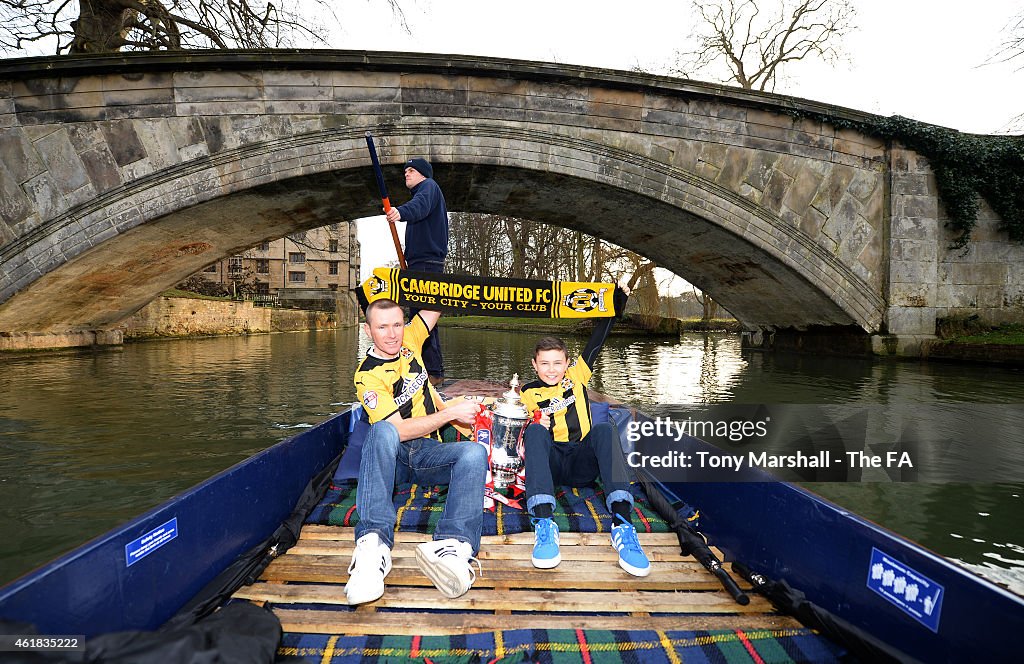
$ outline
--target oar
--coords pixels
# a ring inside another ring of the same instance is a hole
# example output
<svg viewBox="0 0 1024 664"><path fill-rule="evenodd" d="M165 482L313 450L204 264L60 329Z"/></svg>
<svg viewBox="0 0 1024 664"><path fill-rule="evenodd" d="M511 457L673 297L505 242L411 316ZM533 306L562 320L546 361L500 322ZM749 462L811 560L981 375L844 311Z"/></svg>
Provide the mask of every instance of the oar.
<svg viewBox="0 0 1024 664"><path fill-rule="evenodd" d="M386 186L371 132L366 131L366 142L369 151L385 213L389 212L391 207ZM400 267L406 269L406 261L403 253L395 224L389 220L390 231L399 261Z"/></svg>

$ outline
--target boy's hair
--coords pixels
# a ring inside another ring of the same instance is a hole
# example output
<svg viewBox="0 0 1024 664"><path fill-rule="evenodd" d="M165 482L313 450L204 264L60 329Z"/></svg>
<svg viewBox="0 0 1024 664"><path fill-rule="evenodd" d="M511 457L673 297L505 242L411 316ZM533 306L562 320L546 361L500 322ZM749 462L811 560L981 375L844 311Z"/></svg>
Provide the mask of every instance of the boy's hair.
<svg viewBox="0 0 1024 664"><path fill-rule="evenodd" d="M550 350L560 350L568 359L568 350L564 341L558 337L547 336L547 337L540 338L535 347L534 358L536 358L540 352Z"/></svg>
<svg viewBox="0 0 1024 664"><path fill-rule="evenodd" d="M395 302L396 301L386 298L381 298L370 303L366 308L364 315L367 323L370 323L371 313L379 310L383 311L401 307Z"/></svg>

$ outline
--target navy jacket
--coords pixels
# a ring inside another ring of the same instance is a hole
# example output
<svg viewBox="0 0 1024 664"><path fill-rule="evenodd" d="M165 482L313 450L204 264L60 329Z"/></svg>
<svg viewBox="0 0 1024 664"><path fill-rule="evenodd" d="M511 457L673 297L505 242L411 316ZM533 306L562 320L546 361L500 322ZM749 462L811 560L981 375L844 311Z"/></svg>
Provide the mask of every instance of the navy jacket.
<svg viewBox="0 0 1024 664"><path fill-rule="evenodd" d="M407 222L405 253L407 263L426 262L443 263L447 255L449 236L448 215L443 194L438 184L432 179L427 179L411 189L413 197L407 204L397 206L402 221Z"/></svg>

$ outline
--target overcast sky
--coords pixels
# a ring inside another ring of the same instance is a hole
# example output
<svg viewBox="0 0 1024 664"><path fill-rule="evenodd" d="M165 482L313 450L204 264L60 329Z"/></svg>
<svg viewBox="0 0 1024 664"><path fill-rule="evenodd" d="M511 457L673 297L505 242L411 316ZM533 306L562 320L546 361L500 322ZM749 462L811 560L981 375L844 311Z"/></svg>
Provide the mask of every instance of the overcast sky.
<svg viewBox="0 0 1024 664"><path fill-rule="evenodd" d="M1024 13L1024 0L978 0L972 3L937 2L933 0L856 0L858 29L843 40L849 59L834 66L800 61L789 66L790 80L780 82L774 91L885 115L898 114L971 132L992 133L1003 129L1009 120L1024 111L1024 73L1007 64L985 65L1006 35L1001 32L1013 16ZM521 0L494 4L467 0L401 0L412 34L403 33L384 0L346 0L338 10L342 28L332 45L339 48L473 54L625 69L637 66L656 73L663 72L691 30L690 4L684 0L643 0L631 2L581 2L573 0Z"/></svg>

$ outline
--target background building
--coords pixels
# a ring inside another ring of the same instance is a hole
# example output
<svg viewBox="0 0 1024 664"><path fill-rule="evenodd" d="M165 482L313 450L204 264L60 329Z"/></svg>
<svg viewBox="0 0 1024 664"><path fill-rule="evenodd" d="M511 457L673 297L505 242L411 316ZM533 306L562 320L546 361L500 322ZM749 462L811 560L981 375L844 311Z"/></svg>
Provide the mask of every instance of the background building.
<svg viewBox="0 0 1024 664"><path fill-rule="evenodd" d="M360 264L360 246L356 236L356 225L351 222L339 222L259 244L238 254L221 259L198 273L203 279L222 286L229 295L289 306L298 306L334 310L339 290L343 299L347 298L348 291L358 284Z"/></svg>

